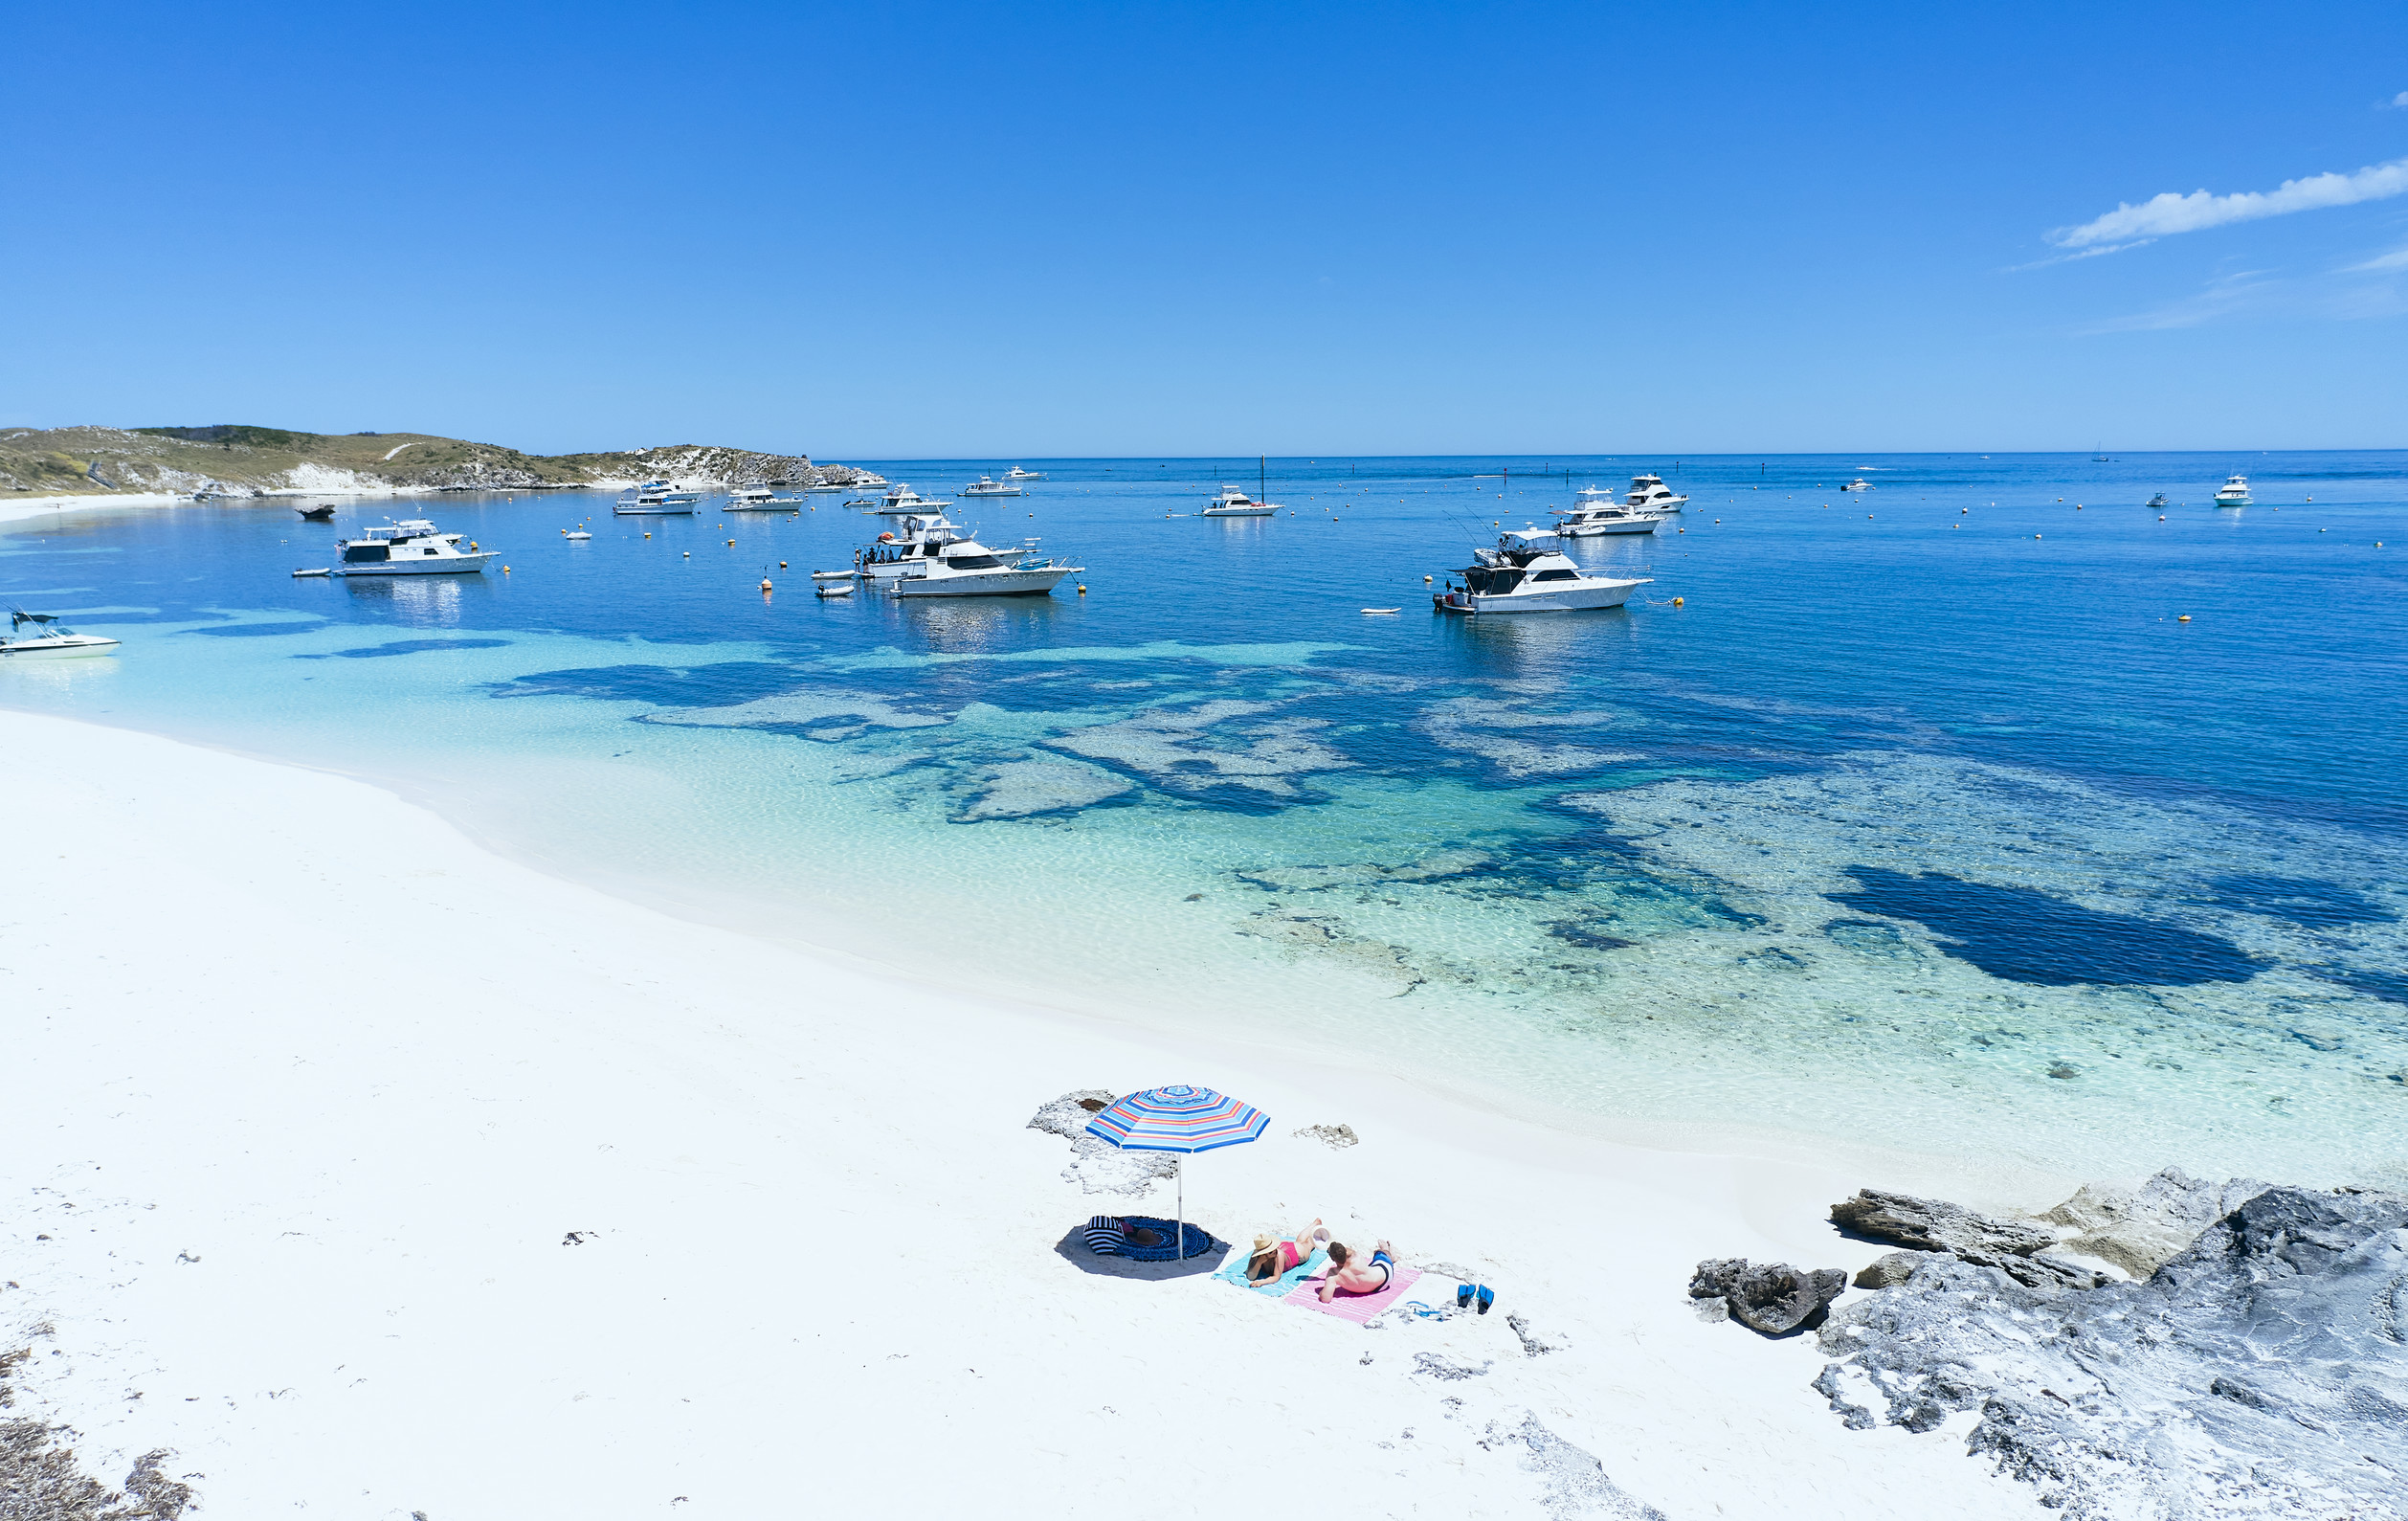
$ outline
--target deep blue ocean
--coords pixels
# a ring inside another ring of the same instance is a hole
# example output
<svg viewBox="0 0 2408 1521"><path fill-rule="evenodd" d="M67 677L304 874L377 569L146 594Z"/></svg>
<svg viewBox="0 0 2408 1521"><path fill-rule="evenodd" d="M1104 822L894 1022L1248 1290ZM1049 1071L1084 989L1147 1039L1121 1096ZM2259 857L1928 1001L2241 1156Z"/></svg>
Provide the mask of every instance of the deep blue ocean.
<svg viewBox="0 0 2408 1521"><path fill-rule="evenodd" d="M77 513L0 528L0 596L126 641L116 659L0 668L0 702L360 773L433 804L501 851L682 913L865 957L909 976L1299 1047L1568 1124L1754 1128L2105 1177L2157 1168L2408 1184L2408 452L2224 455L1271 459L1272 520L1193 518L1218 481L1256 489L1256 459L858 461L934 497L1018 462L1047 473L1022 499L956 500L955 520L1086 567L1053 597L944 605L813 598L805 571L841 566L881 525L822 494L806 513L613 519L608 495L500 493L343 503L332 528L301 523L288 500ZM1427 597L1477 545L1649 469L1692 499L1656 536L1584 541L1576 559L1652 579L1624 610L1516 618L1438 617ZM406 582L291 579L293 568L333 565L332 540L389 516L425 515L502 553L487 575ZM2209 505L2231 471L2250 476L2254 506Z"/></svg>

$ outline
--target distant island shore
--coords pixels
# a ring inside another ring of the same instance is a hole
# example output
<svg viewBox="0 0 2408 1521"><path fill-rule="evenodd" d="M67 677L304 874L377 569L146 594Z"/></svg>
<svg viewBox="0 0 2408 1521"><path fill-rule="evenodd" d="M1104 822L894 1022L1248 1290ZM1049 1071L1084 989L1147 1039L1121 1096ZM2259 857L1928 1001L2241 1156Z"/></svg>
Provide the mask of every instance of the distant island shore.
<svg viewBox="0 0 2408 1521"><path fill-rule="evenodd" d="M236 497L314 493L385 495L453 489L618 487L659 478L689 489L729 484L877 483L880 478L843 465L814 464L808 456L773 454L724 446L684 444L635 450L546 457L491 444L414 433L316 434L240 424L122 428L105 426L0 430L0 505L50 498L222 495Z"/></svg>

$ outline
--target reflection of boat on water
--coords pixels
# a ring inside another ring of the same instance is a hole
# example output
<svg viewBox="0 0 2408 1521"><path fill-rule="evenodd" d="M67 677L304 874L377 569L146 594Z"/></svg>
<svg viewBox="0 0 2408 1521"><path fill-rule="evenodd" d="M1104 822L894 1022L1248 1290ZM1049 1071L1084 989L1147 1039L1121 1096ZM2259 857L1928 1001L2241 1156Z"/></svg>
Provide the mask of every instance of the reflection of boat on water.
<svg viewBox="0 0 2408 1521"><path fill-rule="evenodd" d="M1434 605L1438 612L1464 615L1570 611L1620 607L1636 588L1651 580L1588 576L1560 550L1555 533L1529 529L1501 534L1496 548L1475 550L1475 563L1459 570L1463 584L1434 594Z"/></svg>
<svg viewBox="0 0 2408 1521"><path fill-rule="evenodd" d="M2251 504L2252 500L2248 483L2244 476L2236 474L2229 477L2225 484L2215 494L2214 503L2218 507L2238 507Z"/></svg>
<svg viewBox="0 0 2408 1521"><path fill-rule="evenodd" d="M462 534L444 534L428 519L395 521L368 529L366 538L337 542L343 563L333 569L335 574L348 576L384 576L481 573L486 564L500 552L459 548Z"/></svg>
<svg viewBox="0 0 2408 1521"><path fill-rule="evenodd" d="M1031 564L1019 559L1026 551L1007 556L965 537L936 548L935 552L906 563L903 573L889 580L890 591L895 597L1034 596L1050 594L1059 581L1083 568L1045 561Z"/></svg>
<svg viewBox="0 0 2408 1521"><path fill-rule="evenodd" d="M30 613L11 607L10 634L0 639L0 660L93 657L112 654L120 648L121 641L113 637L79 634L58 622L56 615ZM19 633L29 626L34 631L31 635Z"/></svg>

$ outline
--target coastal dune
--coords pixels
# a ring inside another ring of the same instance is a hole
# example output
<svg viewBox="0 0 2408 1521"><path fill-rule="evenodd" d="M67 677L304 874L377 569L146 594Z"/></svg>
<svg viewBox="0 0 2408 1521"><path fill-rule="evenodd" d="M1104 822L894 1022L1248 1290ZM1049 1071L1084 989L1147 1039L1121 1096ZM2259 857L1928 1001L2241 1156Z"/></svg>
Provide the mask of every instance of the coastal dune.
<svg viewBox="0 0 2408 1521"><path fill-rule="evenodd" d="M1773 1340L1696 1315L1684 1288L1701 1259L1745 1257L1856 1271L1885 1248L1838 1237L1825 1212L1869 1179L1797 1155L1682 1152L1579 1137L1453 1103L1385 1076L1240 1044L970 996L911 976L935 956L950 976L1010 949L957 941L899 912L890 955L819 956L662 915L489 855L436 815L358 781L87 725L0 710L0 737L23 786L0 852L12 888L0 943L10 1081L0 1118L0 1355L19 1350L10 1418L53 1423L83 1470L115 1487L140 1463L193 1491L195 1514L365 1516L887 1514L969 1504L984 1513L1219 1515L1293 1506L1346 1516L2036 1516L2034 1493L1965 1454L1961 1428L1848 1430L1811 1386L1825 1361L1810 1336ZM1225 1241L1321 1216L1349 1243L1390 1237L1407 1263L1463 1264L1496 1286L1497 1312L1362 1328L1188 1273L1089 1259L1074 1234L1091 1213L1171 1213L1169 1183L1137 1199L1084 1192L1064 1141L1027 1123L1063 1091L1181 1083L1221 1087L1271 1113L1267 1138L1187 1164L1187 1213ZM1299 1130L1340 1124L1361 1143L1338 1148Z"/></svg>

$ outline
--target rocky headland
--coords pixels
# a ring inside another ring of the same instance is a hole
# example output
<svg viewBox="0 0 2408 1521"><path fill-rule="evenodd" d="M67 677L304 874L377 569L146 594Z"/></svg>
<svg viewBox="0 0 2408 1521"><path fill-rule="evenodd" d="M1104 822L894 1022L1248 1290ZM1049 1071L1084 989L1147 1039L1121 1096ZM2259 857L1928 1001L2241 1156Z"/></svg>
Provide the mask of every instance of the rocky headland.
<svg viewBox="0 0 2408 1521"><path fill-rule="evenodd" d="M11 496L168 495L380 494L454 489L616 487L651 479L668 479L683 488L703 489L756 482L779 486L881 483L880 477L843 465L815 464L808 458L718 446L678 445L625 451L542 457L501 446L428 435L373 433L329 436L246 425L222 424L199 427L19 429L0 431L0 503Z"/></svg>

